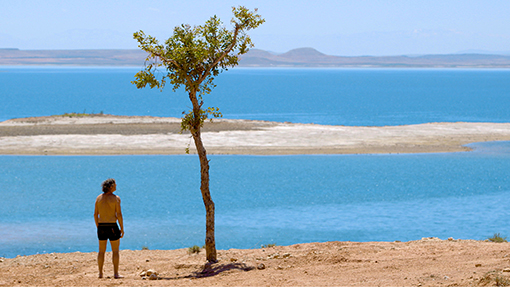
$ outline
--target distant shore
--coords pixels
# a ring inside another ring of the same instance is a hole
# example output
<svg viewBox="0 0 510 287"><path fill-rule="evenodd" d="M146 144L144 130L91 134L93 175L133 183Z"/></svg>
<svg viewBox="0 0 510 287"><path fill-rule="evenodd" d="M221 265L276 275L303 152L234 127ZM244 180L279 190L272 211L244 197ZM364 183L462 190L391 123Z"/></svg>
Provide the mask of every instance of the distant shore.
<svg viewBox="0 0 510 287"><path fill-rule="evenodd" d="M471 149L463 145L476 142L497 141L510 141L510 123L469 123L465 122L447 123L432 123L413 125L374 127L331 126L325 125L284 123L261 121L219 119L205 125L202 135L209 154L232 154L271 155L316 154L425 153L467 151ZM187 147L194 153L193 141L187 133L180 133L180 119L172 118L128 116L96 115L69 117L58 116L16 119L0 122L0 154L9 155L114 155L137 154L184 154Z"/></svg>
<svg viewBox="0 0 510 287"><path fill-rule="evenodd" d="M239 67L288 67L305 68L309 67L362 68L497 68L510 68L510 55L474 54L438 54L409 56L405 55L383 56L337 56L324 54L312 48L297 48L281 54L277 54L259 49L252 49L247 53L241 56ZM0 49L0 66L24 65L53 66L126 66L142 67L148 54L140 49L93 49L71 50L21 50L15 49Z"/></svg>
<svg viewBox="0 0 510 287"><path fill-rule="evenodd" d="M332 242L299 244L288 246L278 246L253 249L240 249L218 250L219 262L211 265L205 265L205 251L191 255L187 249L169 250L120 250L120 272L124 279L113 279L111 252L107 252L104 269L106 278L97 279L97 253L56 253L21 256L10 259L0 259L0 286L175 286L506 286L510 282L509 243L496 243L484 241L450 239L444 240L428 237L421 240L406 242ZM156 280L143 279L143 273L149 270L157 271Z"/></svg>

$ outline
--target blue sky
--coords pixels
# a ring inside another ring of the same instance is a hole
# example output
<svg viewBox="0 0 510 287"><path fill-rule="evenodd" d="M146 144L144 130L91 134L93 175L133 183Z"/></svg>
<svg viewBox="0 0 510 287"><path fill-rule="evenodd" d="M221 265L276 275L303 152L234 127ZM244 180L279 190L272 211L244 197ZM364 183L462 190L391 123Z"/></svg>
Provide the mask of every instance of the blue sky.
<svg viewBox="0 0 510 287"><path fill-rule="evenodd" d="M231 16L231 7L241 5L257 9L267 22L250 33L257 48L277 52L285 52L293 48L312 47L326 54L348 56L366 55L437 54L457 53L467 51L510 52L510 0L425 0L421 1L411 0L383 1L372 0L332 1L267 0L249 1L198 0L164 1L159 0L145 1L128 0L122 1L98 0L77 1L37 0L0 0L0 48L43 49L137 49L136 43L132 38L133 32L141 30L162 40L170 36L174 27L183 23L199 26L216 13L228 27Z"/></svg>

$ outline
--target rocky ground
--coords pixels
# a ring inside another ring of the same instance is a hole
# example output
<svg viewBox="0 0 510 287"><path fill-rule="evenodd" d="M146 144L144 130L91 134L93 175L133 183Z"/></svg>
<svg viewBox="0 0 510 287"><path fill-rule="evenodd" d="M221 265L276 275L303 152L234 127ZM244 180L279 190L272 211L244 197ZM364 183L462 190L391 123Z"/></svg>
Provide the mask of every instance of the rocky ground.
<svg viewBox="0 0 510 287"><path fill-rule="evenodd" d="M300 244L289 246L276 246L257 249L239 250L235 249L218 251L219 263L206 266L204 251L197 254L190 254L187 249L171 250L122 250L120 271L124 278L114 280L110 252L105 265L105 278L97 279L96 253L43 254L6 259L0 259L0 286L218 286L506 286L510 285L510 244L468 240L440 240L436 238L425 238L419 241L405 242L335 242ZM148 269L156 272L151 281L147 275Z"/></svg>

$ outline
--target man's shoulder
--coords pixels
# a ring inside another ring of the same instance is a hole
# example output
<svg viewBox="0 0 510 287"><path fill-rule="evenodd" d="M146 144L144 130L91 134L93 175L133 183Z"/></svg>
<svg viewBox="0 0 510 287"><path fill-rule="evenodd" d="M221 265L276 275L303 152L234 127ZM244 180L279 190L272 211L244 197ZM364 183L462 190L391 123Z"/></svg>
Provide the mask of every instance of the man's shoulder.
<svg viewBox="0 0 510 287"><path fill-rule="evenodd" d="M120 197L118 195L111 193L106 196L108 196L108 200L113 200L120 201Z"/></svg>

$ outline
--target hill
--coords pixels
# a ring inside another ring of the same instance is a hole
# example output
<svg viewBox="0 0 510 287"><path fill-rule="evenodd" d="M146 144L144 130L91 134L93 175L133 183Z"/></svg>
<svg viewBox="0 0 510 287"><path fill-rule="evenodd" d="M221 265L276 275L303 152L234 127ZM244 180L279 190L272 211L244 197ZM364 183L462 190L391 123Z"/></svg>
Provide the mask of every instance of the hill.
<svg viewBox="0 0 510 287"><path fill-rule="evenodd" d="M0 65L68 65L91 66L139 66L143 65L146 54L140 50L52 50L29 50L7 49L0 49Z"/></svg>
<svg viewBox="0 0 510 287"><path fill-rule="evenodd" d="M415 56L358 56L350 57L326 55L312 48L298 48L279 55L258 49L253 49L241 57L239 66L244 67L334 67L401 68L510 68L510 55L470 54L429 55ZM143 66L146 53L138 49L126 50L34 50L0 49L0 65L67 65L90 66Z"/></svg>
<svg viewBox="0 0 510 287"><path fill-rule="evenodd" d="M243 56L239 66L252 67L371 67L388 68L392 67L401 68L510 68L510 55L470 54L429 55L417 56L357 56L353 57L333 56L324 54L312 48L301 48L295 49L283 54L272 54L261 50L253 49Z"/></svg>

